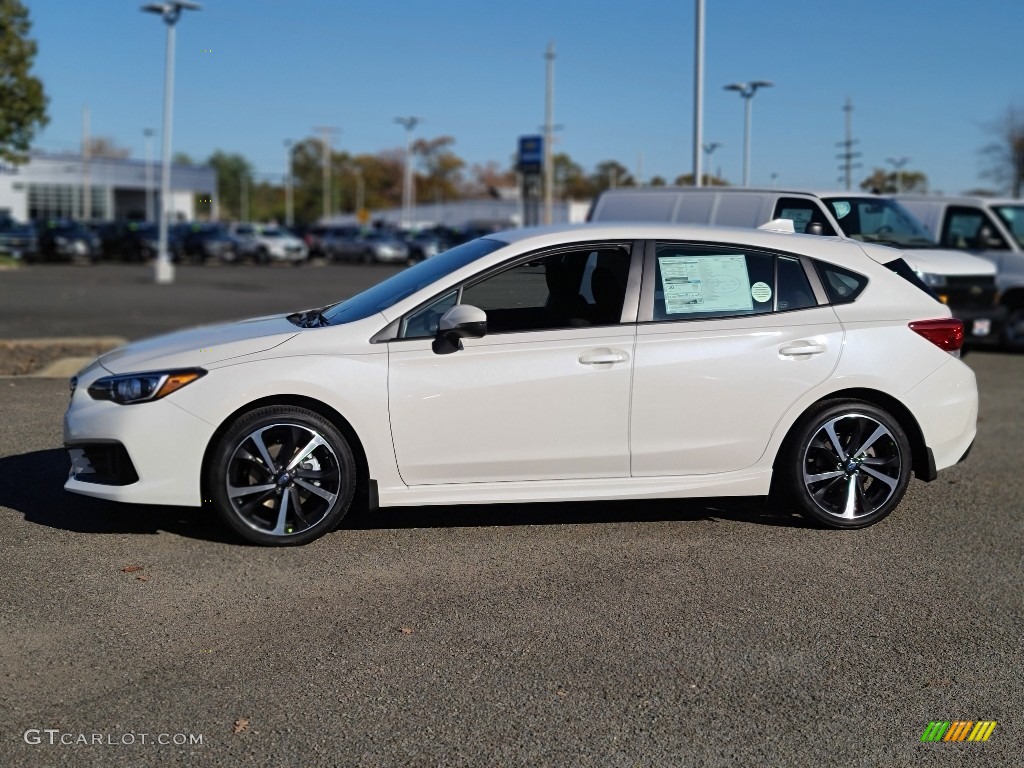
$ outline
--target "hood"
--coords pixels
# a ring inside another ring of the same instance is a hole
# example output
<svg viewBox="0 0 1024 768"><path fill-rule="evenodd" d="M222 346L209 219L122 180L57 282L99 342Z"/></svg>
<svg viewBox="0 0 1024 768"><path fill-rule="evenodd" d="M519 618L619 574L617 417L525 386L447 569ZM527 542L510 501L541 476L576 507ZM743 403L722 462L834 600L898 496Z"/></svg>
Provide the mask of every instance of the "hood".
<svg viewBox="0 0 1024 768"><path fill-rule="evenodd" d="M229 359L261 352L274 348L296 335L300 331L283 314L236 322L188 329L128 344L101 357L98 362L112 373L131 373L168 368L206 366Z"/></svg>
<svg viewBox="0 0 1024 768"><path fill-rule="evenodd" d="M899 255L915 272L938 274L946 276L971 275L996 275L996 267L991 261L961 251L937 249L920 249L900 250L884 246L862 244L866 254L879 263L887 263L895 258L893 251L898 250Z"/></svg>

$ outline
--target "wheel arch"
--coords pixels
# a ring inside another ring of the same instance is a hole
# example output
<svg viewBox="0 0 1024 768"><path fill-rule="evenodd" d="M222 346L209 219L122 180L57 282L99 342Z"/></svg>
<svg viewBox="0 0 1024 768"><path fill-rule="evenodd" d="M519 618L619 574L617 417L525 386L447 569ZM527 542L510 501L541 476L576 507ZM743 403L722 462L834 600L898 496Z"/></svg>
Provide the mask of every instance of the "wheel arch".
<svg viewBox="0 0 1024 768"><path fill-rule="evenodd" d="M303 408L315 412L332 423L342 434L348 442L357 466L357 474L355 500L360 501L368 498L369 480L369 469L367 456L361 440L347 419L335 409L319 400L308 396L288 394L279 394L258 399L245 404L228 415L215 430L208 441L203 455L200 475L201 497L205 502L212 497L208 494L207 479L209 462L218 443L234 422L244 414L258 408L273 406L291 406Z"/></svg>
<svg viewBox="0 0 1024 768"><path fill-rule="evenodd" d="M866 388L851 388L832 392L809 405L803 412L790 426L773 460L773 478L778 463L787 452L798 431L810 414L836 400L858 400L872 404L890 413L898 422L906 434L911 448L911 462L915 476L928 482L935 478L934 464L924 438L920 425L909 409L894 397L878 390Z"/></svg>
<svg viewBox="0 0 1024 768"><path fill-rule="evenodd" d="M1000 304L1007 307L1008 310L1013 311L1024 308L1024 286L1014 286L1001 292L999 299Z"/></svg>

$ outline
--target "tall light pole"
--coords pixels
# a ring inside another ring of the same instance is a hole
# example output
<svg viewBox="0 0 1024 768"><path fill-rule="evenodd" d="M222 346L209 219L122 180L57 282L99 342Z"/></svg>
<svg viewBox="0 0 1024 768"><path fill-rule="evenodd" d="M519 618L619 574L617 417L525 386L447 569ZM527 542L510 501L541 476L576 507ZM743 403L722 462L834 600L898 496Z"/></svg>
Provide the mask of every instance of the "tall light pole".
<svg viewBox="0 0 1024 768"><path fill-rule="evenodd" d="M711 156L715 150L723 146L720 142L711 142L702 144L702 149L706 157L707 164L710 169Z"/></svg>
<svg viewBox="0 0 1024 768"><path fill-rule="evenodd" d="M548 44L545 54L546 66L546 78L544 140L543 154L544 170L544 214L543 221L545 225L551 225L553 218L553 191L554 181L552 144L553 142L554 62L556 57L554 41Z"/></svg>
<svg viewBox="0 0 1024 768"><path fill-rule="evenodd" d="M694 132L693 145L694 187L701 187L703 174L702 165L703 119L703 95L704 35L704 0L695 0L695 72L694 95Z"/></svg>
<svg viewBox="0 0 1024 768"><path fill-rule="evenodd" d="M153 130L149 128L144 128L143 132L145 139L145 182L146 204L146 221L150 222L154 221L153 199L153 178L152 155L152 138L154 134Z"/></svg>
<svg viewBox="0 0 1024 768"><path fill-rule="evenodd" d="M331 136L338 131L338 127L328 126L317 126L313 129L321 133L322 170L323 176L322 184L323 190L323 219L326 220L330 216L331 184L331 173L330 169L331 157Z"/></svg>
<svg viewBox="0 0 1024 768"><path fill-rule="evenodd" d="M413 186L413 179L411 158L412 138L412 133L415 128L422 120L418 116L396 117L395 122L403 126L406 130L406 139L403 186L402 215L402 226L407 228L410 226L415 193Z"/></svg>
<svg viewBox="0 0 1024 768"><path fill-rule="evenodd" d="M751 101L759 88L770 87L774 84L770 81L753 81L748 83L746 82L734 83L724 86L724 89L738 92L745 101L745 114L743 172L743 186L749 186L750 144L751 120Z"/></svg>
<svg viewBox="0 0 1024 768"><path fill-rule="evenodd" d="M911 159L907 157L894 158L890 157L886 158L886 162L892 165L896 170L896 192L899 193L903 191L903 180L902 169Z"/></svg>
<svg viewBox="0 0 1024 768"><path fill-rule="evenodd" d="M287 139L283 141L287 152L288 161L285 181L286 185L285 189L286 195L286 227L291 228L294 222L293 197L293 176L292 171L293 163L292 152L293 140Z"/></svg>
<svg viewBox="0 0 1024 768"><path fill-rule="evenodd" d="M165 0L144 5L141 10L161 15L167 27L162 142L162 168L159 228L159 241L157 258L155 264L155 283L168 284L174 282L174 268L170 260L168 250L168 209L170 198L170 173L174 58L175 26L183 10L200 10L202 6L189 0Z"/></svg>

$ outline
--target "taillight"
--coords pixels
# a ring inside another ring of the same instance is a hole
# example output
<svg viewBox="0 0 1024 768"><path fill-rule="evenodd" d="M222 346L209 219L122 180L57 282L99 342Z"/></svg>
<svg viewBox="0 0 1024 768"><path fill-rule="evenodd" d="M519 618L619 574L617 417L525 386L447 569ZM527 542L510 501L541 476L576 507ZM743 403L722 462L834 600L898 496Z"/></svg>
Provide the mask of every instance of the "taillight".
<svg viewBox="0 0 1024 768"><path fill-rule="evenodd" d="M959 358L964 338L963 322L955 317L929 320L917 321L909 323L909 328L942 349Z"/></svg>

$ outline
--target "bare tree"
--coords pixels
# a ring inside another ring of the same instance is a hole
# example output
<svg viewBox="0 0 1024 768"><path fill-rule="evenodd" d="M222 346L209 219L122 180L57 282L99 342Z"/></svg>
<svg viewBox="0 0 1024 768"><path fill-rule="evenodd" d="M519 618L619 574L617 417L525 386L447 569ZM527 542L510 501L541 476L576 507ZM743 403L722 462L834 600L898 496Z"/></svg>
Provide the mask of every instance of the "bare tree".
<svg viewBox="0 0 1024 768"><path fill-rule="evenodd" d="M995 141L982 149L981 153L990 166L981 174L983 178L991 179L1001 191L1009 191L1014 198L1020 198L1024 184L1024 108L1019 105L1010 105L1000 118L986 127L996 137Z"/></svg>

